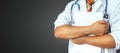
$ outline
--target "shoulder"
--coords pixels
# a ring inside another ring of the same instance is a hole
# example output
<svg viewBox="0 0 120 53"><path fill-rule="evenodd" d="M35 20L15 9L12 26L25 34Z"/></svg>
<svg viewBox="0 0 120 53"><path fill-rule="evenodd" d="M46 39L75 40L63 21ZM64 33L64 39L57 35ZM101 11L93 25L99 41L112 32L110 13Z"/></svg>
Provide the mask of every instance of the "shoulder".
<svg viewBox="0 0 120 53"><path fill-rule="evenodd" d="M66 9L70 9L73 3L75 3L76 0L71 0L73 1L68 2L65 8Z"/></svg>
<svg viewBox="0 0 120 53"><path fill-rule="evenodd" d="M66 5L70 5L73 4L76 0L73 0L67 3L69 4Z"/></svg>

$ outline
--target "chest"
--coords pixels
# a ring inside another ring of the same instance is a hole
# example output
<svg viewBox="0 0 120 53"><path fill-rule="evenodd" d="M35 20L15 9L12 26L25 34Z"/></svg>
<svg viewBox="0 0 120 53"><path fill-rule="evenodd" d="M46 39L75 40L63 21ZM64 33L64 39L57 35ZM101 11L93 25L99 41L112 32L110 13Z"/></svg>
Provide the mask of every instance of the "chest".
<svg viewBox="0 0 120 53"><path fill-rule="evenodd" d="M72 15L72 19L74 23L71 25L78 26L85 26L90 25L95 22L99 20L103 20L103 17L104 13L100 13L99 11L99 13L91 12L85 12L75 11Z"/></svg>

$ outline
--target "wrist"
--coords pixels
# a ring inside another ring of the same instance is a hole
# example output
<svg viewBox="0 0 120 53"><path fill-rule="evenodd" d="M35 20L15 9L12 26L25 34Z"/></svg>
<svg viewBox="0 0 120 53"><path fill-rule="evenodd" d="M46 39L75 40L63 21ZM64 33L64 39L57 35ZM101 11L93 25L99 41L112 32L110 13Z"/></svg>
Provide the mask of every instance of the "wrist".
<svg viewBox="0 0 120 53"><path fill-rule="evenodd" d="M87 32L88 36L90 34L92 34L92 30L93 32L92 27L93 26L87 26Z"/></svg>

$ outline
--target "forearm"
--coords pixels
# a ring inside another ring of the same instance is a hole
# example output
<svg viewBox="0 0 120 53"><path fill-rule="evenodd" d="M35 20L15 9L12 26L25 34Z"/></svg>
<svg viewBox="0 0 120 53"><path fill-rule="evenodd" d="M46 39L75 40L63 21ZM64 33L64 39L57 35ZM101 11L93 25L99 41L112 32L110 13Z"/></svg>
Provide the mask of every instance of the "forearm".
<svg viewBox="0 0 120 53"><path fill-rule="evenodd" d="M62 39L67 39L76 38L90 33L90 31L89 26L75 26L67 25L64 25L60 26L56 28L54 34L55 32L55 37Z"/></svg>
<svg viewBox="0 0 120 53"><path fill-rule="evenodd" d="M73 40L74 43L79 44L82 42L84 44L88 44L99 47L104 48L114 48L115 46L115 42L113 38L110 34L105 34L107 35L99 36L85 36L80 38L74 39Z"/></svg>

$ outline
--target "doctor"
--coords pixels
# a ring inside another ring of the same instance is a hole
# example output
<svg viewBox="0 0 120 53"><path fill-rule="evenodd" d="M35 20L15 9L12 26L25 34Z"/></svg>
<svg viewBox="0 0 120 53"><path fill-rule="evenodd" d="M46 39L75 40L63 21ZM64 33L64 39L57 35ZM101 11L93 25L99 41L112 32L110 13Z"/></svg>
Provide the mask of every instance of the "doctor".
<svg viewBox="0 0 120 53"><path fill-rule="evenodd" d="M55 37L58 38L63 39L67 39L71 40L69 42L69 48L68 52L71 53L78 53L76 52L72 52L74 51L73 47L74 48L73 44L79 44L79 45L83 44L87 44L101 48L101 52L99 53L117 53L116 50L120 49L120 9L119 11L120 7L120 1L118 0L107 0L109 1L103 0L88 0L90 1L84 0L74 0L69 3L68 4L63 12L60 14L59 15L54 24L55 26ZM71 21L73 16L72 15L73 12L74 13L74 10L73 10L72 9L80 9L78 10L81 12L97 12L95 13L101 12L105 14L106 12L109 16L108 18L108 21L102 20L97 21L94 23L90 25L86 26L75 26L71 25ZM77 3L77 5L72 8L71 7L71 6L76 3ZM89 34L94 34L94 36L85 36ZM80 7L78 6L77 6L79 3ZM90 3L90 4L87 3L91 2ZM71 10L73 11L72 12L72 13L71 12ZM107 5L107 9L106 7ZM109 27L109 31L108 29ZM81 53L80 51L79 53ZM109 33L106 33L107 32Z"/></svg>

